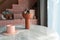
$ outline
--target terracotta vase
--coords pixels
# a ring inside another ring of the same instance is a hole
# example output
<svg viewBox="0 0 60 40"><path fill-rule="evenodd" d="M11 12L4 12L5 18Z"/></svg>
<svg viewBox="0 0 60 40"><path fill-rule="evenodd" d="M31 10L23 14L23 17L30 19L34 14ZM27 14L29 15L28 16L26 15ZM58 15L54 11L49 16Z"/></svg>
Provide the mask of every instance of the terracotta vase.
<svg viewBox="0 0 60 40"><path fill-rule="evenodd" d="M23 16L25 19L25 28L28 29L30 28L30 19L34 18L33 17L33 14L29 13L25 14L23 14Z"/></svg>

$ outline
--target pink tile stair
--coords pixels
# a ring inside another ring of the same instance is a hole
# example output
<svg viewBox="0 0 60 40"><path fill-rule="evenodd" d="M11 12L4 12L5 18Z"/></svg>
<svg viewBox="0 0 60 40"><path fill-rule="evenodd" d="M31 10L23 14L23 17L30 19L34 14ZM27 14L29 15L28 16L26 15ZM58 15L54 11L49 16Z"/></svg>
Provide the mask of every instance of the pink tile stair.
<svg viewBox="0 0 60 40"><path fill-rule="evenodd" d="M26 21L22 19L24 19L22 15L23 11L27 8L29 8L29 5L32 6L28 3L32 1L24 0L18 0L18 4L12 4L12 9L5 9L10 11L13 12L14 16L14 20L0 20L0 25L3 26L1 25L13 24L13 25L20 24L24 25L26 23L23 21ZM31 19L32 24L37 24L37 19ZM27 1L28 1L28 2L27 3Z"/></svg>

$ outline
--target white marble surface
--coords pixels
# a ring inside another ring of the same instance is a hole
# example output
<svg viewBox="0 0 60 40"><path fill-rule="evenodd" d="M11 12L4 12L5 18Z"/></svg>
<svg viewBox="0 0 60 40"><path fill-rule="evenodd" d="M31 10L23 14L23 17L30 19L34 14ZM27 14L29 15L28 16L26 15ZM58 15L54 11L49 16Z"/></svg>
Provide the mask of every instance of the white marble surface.
<svg viewBox="0 0 60 40"><path fill-rule="evenodd" d="M29 30L25 29L23 28L25 28L24 25L17 25L16 28L18 31L19 32L15 35L5 36L7 35L0 34L0 40L55 40L56 37L55 36L51 36L47 35L47 28L43 26L35 25L31 25ZM6 28L2 29L5 30L5 29ZM0 31L1 31L1 30L0 29Z"/></svg>

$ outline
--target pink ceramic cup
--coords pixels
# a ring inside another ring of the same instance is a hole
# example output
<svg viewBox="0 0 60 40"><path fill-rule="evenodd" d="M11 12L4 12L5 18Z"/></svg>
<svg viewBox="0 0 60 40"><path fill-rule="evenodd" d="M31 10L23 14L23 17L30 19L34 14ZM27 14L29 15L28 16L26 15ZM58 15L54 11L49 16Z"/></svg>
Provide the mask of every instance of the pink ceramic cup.
<svg viewBox="0 0 60 40"><path fill-rule="evenodd" d="M7 25L7 33L15 33L15 26L11 25Z"/></svg>

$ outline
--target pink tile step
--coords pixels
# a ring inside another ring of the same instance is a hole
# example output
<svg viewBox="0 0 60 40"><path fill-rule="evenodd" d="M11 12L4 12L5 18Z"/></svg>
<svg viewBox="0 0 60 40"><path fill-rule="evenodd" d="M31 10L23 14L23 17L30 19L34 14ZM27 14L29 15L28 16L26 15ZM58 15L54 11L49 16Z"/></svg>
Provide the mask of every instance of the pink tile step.
<svg viewBox="0 0 60 40"><path fill-rule="evenodd" d="M11 11L13 12L13 9L5 9Z"/></svg>
<svg viewBox="0 0 60 40"><path fill-rule="evenodd" d="M0 26L11 24L14 25L22 24L23 26L25 24L25 20L23 19L16 19L12 20L0 20ZM31 19L31 24L37 24L37 19Z"/></svg>
<svg viewBox="0 0 60 40"><path fill-rule="evenodd" d="M15 4L13 4L12 6L13 10L15 8L20 8L21 5Z"/></svg>
<svg viewBox="0 0 60 40"><path fill-rule="evenodd" d="M28 1L30 0L18 0L18 4L23 4L27 2Z"/></svg>
<svg viewBox="0 0 60 40"><path fill-rule="evenodd" d="M23 19L22 13L15 13L14 15L14 19L18 19L19 18Z"/></svg>
<svg viewBox="0 0 60 40"><path fill-rule="evenodd" d="M24 11L27 7L23 5L17 5L19 6L14 5L12 9L17 11L21 10L19 11Z"/></svg>

